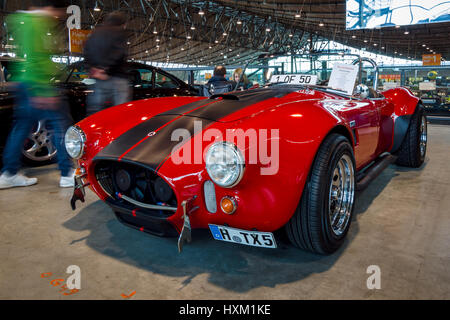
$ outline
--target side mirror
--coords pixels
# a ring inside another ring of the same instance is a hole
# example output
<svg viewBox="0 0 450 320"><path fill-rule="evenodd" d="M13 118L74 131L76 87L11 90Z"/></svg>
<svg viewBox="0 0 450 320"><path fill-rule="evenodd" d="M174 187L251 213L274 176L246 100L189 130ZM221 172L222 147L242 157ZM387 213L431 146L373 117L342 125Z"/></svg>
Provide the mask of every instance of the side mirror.
<svg viewBox="0 0 450 320"><path fill-rule="evenodd" d="M358 84L360 85L357 85L354 92L354 96L359 98L362 99L366 99L369 95L369 89L367 85L363 84Z"/></svg>

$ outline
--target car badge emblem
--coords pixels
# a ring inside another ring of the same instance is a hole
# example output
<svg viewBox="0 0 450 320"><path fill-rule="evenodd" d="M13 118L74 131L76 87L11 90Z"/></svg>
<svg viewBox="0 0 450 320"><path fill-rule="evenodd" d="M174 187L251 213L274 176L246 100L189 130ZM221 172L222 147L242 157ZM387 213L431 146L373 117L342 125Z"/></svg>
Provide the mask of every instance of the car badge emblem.
<svg viewBox="0 0 450 320"><path fill-rule="evenodd" d="M150 137L155 135L156 133L157 132L153 131L149 133L148 134L149 138Z"/></svg>

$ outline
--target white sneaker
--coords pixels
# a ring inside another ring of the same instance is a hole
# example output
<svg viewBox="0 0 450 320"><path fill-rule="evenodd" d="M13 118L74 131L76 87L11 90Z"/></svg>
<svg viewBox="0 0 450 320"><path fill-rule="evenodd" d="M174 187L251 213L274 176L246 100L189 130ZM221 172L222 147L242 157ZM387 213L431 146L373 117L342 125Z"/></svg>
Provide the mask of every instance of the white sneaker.
<svg viewBox="0 0 450 320"><path fill-rule="evenodd" d="M33 185L37 183L37 178L29 178L25 176L22 174L18 173L14 175L10 175L9 173L5 172L0 176L0 189L3 189L15 187L20 187L29 186Z"/></svg>
<svg viewBox="0 0 450 320"><path fill-rule="evenodd" d="M69 174L68 176L61 176L60 180L59 185L61 188L72 187L74 187L74 178L75 172L73 169Z"/></svg>

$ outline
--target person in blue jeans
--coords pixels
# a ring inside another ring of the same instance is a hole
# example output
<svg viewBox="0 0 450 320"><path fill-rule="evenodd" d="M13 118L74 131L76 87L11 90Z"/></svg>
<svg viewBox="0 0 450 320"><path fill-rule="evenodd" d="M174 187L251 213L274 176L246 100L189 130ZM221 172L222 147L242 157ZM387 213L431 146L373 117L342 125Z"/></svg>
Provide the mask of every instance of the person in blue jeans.
<svg viewBox="0 0 450 320"><path fill-rule="evenodd" d="M26 84L22 83L17 85L16 89L17 97L16 106L14 110L14 121L12 129L7 139L7 142L3 154L3 164L2 173L0 177L0 189L33 185L37 183L37 178L29 178L20 173L23 144L31 131L33 126L40 120L45 119L47 124L52 131L52 141L57 150L57 155L58 165L61 175L59 187L73 187L74 183L73 176L73 163L66 151L64 141L64 136L66 131L70 124L67 109L64 105L63 99L59 97L54 97L53 101L47 99L43 101L29 96L29 89ZM54 105L53 109L51 105Z"/></svg>
<svg viewBox="0 0 450 320"><path fill-rule="evenodd" d="M14 111L14 123L3 152L3 166L0 177L0 189L33 185L37 183L37 178L29 178L20 173L23 145L33 126L40 120L45 120L53 131L53 142L57 150L58 165L61 172L60 187L70 187L74 185L72 162L66 151L64 143L65 131L69 125L67 108L63 99L58 91L50 82L51 77L56 73L56 66L51 60L52 55L56 54L59 47L60 40L56 33L58 22L55 16L61 16L65 11L65 1L39 0L41 1L31 1L32 4L27 11L19 11L8 16L6 20L9 29L14 36L16 44L16 53L18 57L27 57L18 61L13 65L15 70L10 69L11 77L11 82L16 92L16 105Z"/></svg>

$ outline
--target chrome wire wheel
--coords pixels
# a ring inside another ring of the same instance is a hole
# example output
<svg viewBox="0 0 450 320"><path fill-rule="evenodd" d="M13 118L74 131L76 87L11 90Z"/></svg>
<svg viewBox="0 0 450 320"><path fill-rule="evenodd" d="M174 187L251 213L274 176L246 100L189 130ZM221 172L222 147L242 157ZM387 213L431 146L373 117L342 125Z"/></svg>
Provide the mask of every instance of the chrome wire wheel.
<svg viewBox="0 0 450 320"><path fill-rule="evenodd" d="M328 205L330 223L333 233L337 236L341 236L345 231L349 223L354 200L355 180L353 165L350 156L344 153L337 163L332 174L329 192Z"/></svg>
<svg viewBox="0 0 450 320"><path fill-rule="evenodd" d="M40 120L35 128L28 137L28 138L24 145L22 152L25 157L30 160L38 162L42 162L50 160L55 156L57 151L53 143L51 138L51 134L46 127L45 120Z"/></svg>
<svg viewBox="0 0 450 320"><path fill-rule="evenodd" d="M426 152L427 142L427 121L425 116L422 116L421 121L419 132L420 136L420 140L419 144L420 148L420 153L421 157L424 157Z"/></svg>

